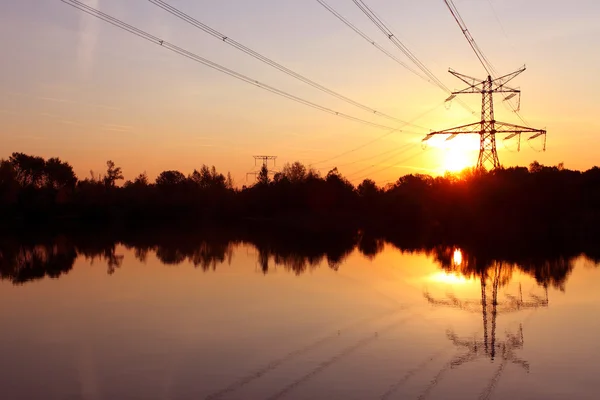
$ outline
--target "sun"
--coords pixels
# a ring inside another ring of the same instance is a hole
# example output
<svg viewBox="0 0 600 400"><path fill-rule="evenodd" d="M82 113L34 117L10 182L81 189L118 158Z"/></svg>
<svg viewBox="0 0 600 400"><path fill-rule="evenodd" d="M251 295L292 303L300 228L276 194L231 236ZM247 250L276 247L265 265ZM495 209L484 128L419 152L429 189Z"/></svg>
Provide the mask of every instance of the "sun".
<svg viewBox="0 0 600 400"><path fill-rule="evenodd" d="M444 150L444 156L442 165L441 169L445 172L459 172L469 167L473 164L472 156L469 151L463 148L456 146Z"/></svg>

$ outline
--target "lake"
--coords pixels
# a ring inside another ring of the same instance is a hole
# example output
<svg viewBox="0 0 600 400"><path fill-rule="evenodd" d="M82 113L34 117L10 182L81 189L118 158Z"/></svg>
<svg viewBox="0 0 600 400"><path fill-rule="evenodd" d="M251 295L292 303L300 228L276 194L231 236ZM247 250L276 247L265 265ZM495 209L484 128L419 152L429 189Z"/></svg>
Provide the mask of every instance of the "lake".
<svg viewBox="0 0 600 400"><path fill-rule="evenodd" d="M597 259L581 254L543 256L526 254L506 259L452 246L406 249L378 240L355 243L290 246L240 240L186 241L165 237L166 245L90 238L85 245L64 237L41 240L5 239L0 247L0 398L4 400L31 399L462 399L598 399L600 384L597 367L600 356L600 270Z"/></svg>

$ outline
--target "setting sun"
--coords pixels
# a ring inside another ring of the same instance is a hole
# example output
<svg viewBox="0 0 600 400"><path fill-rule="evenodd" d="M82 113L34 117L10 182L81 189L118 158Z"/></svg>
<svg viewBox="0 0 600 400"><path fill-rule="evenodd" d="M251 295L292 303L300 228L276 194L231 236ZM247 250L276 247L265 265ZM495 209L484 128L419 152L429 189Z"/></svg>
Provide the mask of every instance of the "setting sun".
<svg viewBox="0 0 600 400"><path fill-rule="evenodd" d="M472 154L471 156L470 152L458 146L454 146L446 150L445 151L443 162L441 168L445 173L445 171L454 172L458 172L463 170L468 167L473 165Z"/></svg>

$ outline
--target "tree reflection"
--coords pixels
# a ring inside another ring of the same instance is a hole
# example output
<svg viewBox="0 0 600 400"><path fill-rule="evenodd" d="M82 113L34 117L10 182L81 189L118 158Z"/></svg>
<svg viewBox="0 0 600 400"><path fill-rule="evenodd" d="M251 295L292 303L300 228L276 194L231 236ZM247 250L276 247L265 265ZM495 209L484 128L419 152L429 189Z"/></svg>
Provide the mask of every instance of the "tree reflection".
<svg viewBox="0 0 600 400"><path fill-rule="evenodd" d="M387 241L383 238L362 231L342 230L336 233L233 229L213 229L196 232L148 231L126 231L115 234L79 234L33 239L27 237L11 238L0 238L0 278L11 281L17 284L45 277L57 277L68 272L79 255L92 264L99 262L107 266L107 274L114 274L123 264L125 256L118 251L119 245L131 250L138 261L145 263L153 256L163 265L175 266L188 263L204 271L213 271L222 265L231 263L236 248L243 245L255 247L257 256L257 262L263 274L267 274L277 267L282 267L285 271L298 275L325 265L334 270L338 270L348 256L355 250L371 261L383 250ZM520 257L500 251L494 254L482 251L457 251L456 247L442 246L429 247L415 241L390 243L404 253L424 253L430 255L444 271L482 280L482 285L506 286L516 270L533 277L542 288L553 287L564 291L567 278L573 269L576 255L561 255ZM492 298L492 303L497 302L497 312L530 307L541 302L543 298L532 295L525 300L520 296L508 296L501 301ZM454 298L451 294L443 299L436 299L426 294L431 304L446 305L473 311L479 307L480 301Z"/></svg>
<svg viewBox="0 0 600 400"><path fill-rule="evenodd" d="M8 280L15 284L22 284L31 281L42 279L46 277L57 278L71 270L77 257L77 252L71 243L64 237L60 237L55 240L46 242L26 243L22 243L12 240L3 240L0 244L0 279L4 280Z"/></svg>

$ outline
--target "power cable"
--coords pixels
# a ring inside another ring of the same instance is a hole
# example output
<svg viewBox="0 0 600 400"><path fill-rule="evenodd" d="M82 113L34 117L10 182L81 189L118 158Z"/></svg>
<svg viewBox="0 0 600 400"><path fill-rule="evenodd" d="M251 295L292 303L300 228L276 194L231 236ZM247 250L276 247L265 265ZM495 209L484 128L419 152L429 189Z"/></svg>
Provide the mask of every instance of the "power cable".
<svg viewBox="0 0 600 400"><path fill-rule="evenodd" d="M147 0L151 3L208 34L229 45L276 69L319 90L373 114L402 123L411 124L400 119L379 111L347 97L316 82L300 74L240 43L228 36L220 32L201 22L180 10L161 0Z"/></svg>
<svg viewBox="0 0 600 400"><path fill-rule="evenodd" d="M385 155L392 153L398 153L408 146L412 145L411 143L407 143L402 146L380 153L373 155L360 159L342 164L329 167L317 168L317 170L329 170L335 168L339 168L347 166L352 165L366 161ZM399 154L394 154L397 155Z"/></svg>
<svg viewBox="0 0 600 400"><path fill-rule="evenodd" d="M498 12L497 14L496 8L493 4L492 0L487 0L488 3L497 22L500 28L511 47L513 47L514 52L514 48L511 43L509 37L505 28L499 17Z"/></svg>
<svg viewBox="0 0 600 400"><path fill-rule="evenodd" d="M77 0L59 0L64 3L119 28L185 57L223 73L232 77L280 96L321 111L370 126L381 129L392 130L396 132L405 132L402 130L376 123L325 107L286 92L266 84L218 64L189 51L168 42L139 29L105 13L91 7Z"/></svg>
<svg viewBox="0 0 600 400"><path fill-rule="evenodd" d="M310 164L311 166L328 162L336 159L346 155L352 153L380 140L394 133L394 131L390 131L366 143L354 148L344 152L332 157L316 162ZM414 118L410 120L411 123L420 119L434 111L446 102L439 104L432 108L426 111ZM403 127L401 125L398 129Z"/></svg>
<svg viewBox="0 0 600 400"><path fill-rule="evenodd" d="M415 75L427 82L433 83L430 79L424 76L399 59L394 55L382 46L376 42L372 39L366 34L348 20L331 6L323 0L315 0L320 4L327 10L361 37L382 52L391 59Z"/></svg>
<svg viewBox="0 0 600 400"><path fill-rule="evenodd" d="M474 39L454 3L453 0L443 0L468 42L474 52L488 74L494 78L498 76L498 72L490 61L485 55ZM517 116L526 126L531 127L531 126L520 113L518 109L512 103L508 97L504 97L513 111Z"/></svg>
<svg viewBox="0 0 600 400"><path fill-rule="evenodd" d="M379 164L374 164L359 170L355 171L347 176L349 178L366 171L376 167L380 165L380 164L393 159L415 148L417 146L414 144L412 144L406 148L403 149L398 153L379 161ZM367 176L371 174L372 173L368 173L360 177L352 179L351 181L357 180Z"/></svg>
<svg viewBox="0 0 600 400"><path fill-rule="evenodd" d="M425 152L423 151L412 155L393 164L392 164L380 169L357 178L350 180L351 182L355 182L355 181L364 179L369 176L373 176L374 174L378 174L389 169L397 166L405 162L413 159L423 154Z"/></svg>
<svg viewBox="0 0 600 400"><path fill-rule="evenodd" d="M387 56L395 61L422 79L438 87L449 95L452 91L445 85L421 62L410 52L407 47L397 40L391 31L377 23L376 24L384 33L407 57L421 69L425 76L422 75L411 68L401 61L387 50L377 43L344 17L330 5L323 0L315 0L327 10L361 37L381 51ZM471 114L476 112L463 101L458 99L459 104ZM355 1L355 2L367 15L372 21L377 19L369 16L368 7L363 6L364 3L360 5Z"/></svg>

